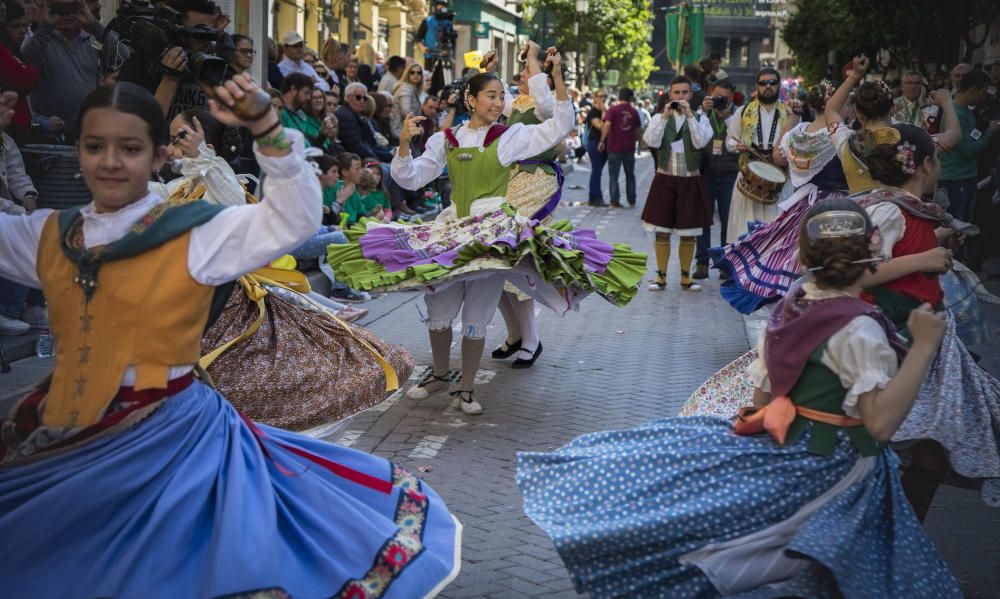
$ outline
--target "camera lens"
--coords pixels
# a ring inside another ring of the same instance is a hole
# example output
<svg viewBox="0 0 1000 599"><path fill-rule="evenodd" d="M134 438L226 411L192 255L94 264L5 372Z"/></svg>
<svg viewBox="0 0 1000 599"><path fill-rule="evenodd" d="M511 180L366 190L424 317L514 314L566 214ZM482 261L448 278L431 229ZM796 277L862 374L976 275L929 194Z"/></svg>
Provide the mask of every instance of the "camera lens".
<svg viewBox="0 0 1000 599"><path fill-rule="evenodd" d="M670 108L675 111L680 109L680 104L675 101L670 103Z"/></svg>

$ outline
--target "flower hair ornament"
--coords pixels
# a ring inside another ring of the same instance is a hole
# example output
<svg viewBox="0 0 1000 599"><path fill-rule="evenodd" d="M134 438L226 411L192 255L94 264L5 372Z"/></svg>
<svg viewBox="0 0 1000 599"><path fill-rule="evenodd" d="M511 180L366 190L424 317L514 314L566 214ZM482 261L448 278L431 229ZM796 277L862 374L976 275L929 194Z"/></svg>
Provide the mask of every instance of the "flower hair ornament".
<svg viewBox="0 0 1000 599"><path fill-rule="evenodd" d="M878 79L874 80L882 92L890 98L894 97L893 96L892 88L890 86L884 79Z"/></svg>
<svg viewBox="0 0 1000 599"><path fill-rule="evenodd" d="M829 210L816 215L809 219L806 224L806 235L810 241L816 241L820 239L830 239L844 237L869 236L869 244L873 250L877 250L876 245L881 246L881 236L877 229L869 230L868 223L863 215L857 212L849 210ZM851 261L850 264L867 264L885 261L881 256ZM810 267L809 272L823 271L824 266Z"/></svg>
<svg viewBox="0 0 1000 599"><path fill-rule="evenodd" d="M896 146L897 152L895 156L895 160L900 163L902 171L909 175L914 175L917 170L915 159L916 148L912 143L904 142Z"/></svg>

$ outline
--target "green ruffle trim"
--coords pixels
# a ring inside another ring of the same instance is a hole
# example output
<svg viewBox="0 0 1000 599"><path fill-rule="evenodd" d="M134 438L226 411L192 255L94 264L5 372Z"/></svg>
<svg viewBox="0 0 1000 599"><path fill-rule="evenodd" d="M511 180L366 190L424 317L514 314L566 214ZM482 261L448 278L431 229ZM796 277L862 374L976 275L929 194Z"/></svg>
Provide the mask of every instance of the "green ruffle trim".
<svg viewBox="0 0 1000 599"><path fill-rule="evenodd" d="M612 258L603 274L589 272L585 269L582 250L568 250L553 246L550 230L571 232L574 226L564 219L545 226L537 226L533 237L520 242L515 249L503 245L490 246L474 242L460 249L452 266L443 266L435 263L412 266L396 272L389 272L377 261L364 258L357 240L367 232L364 221L344 231L351 243L329 245L328 250L328 261L338 279L353 288L366 291L392 291L417 288L430 284L439 284L475 271L510 269L528 259L544 281L556 287L575 288L595 293L620 307L628 304L635 296L646 269L647 254L632 251L629 245L614 243Z"/></svg>

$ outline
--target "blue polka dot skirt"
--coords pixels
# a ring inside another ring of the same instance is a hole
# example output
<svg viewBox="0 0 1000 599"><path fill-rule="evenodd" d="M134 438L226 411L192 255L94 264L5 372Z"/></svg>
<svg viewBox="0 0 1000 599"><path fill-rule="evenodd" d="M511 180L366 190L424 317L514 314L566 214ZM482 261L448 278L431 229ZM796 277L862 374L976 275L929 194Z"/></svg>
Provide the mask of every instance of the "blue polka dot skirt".
<svg viewBox="0 0 1000 599"><path fill-rule="evenodd" d="M780 447L767 435L737 436L728 420L712 417L660 419L633 429L584 434L553 453L519 453L517 481L524 498L524 512L552 538L578 589L596 597L716 597L722 594L699 568L681 563L681 556L711 544L739 539L786 520L844 479L861 456L842 432L831 456L825 457L808 453L809 429L790 446ZM775 596L934 599L961 597L958 585L917 520L901 490L896 456L885 448L866 473L810 515L786 542L783 555L804 561L792 577L736 595L749 598Z"/></svg>

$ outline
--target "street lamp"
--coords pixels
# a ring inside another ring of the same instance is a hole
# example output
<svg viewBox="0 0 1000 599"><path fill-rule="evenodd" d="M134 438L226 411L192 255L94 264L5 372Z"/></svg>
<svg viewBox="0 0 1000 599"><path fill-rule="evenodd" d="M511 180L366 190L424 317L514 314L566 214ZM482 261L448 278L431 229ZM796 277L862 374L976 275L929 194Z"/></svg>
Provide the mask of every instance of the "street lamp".
<svg viewBox="0 0 1000 599"><path fill-rule="evenodd" d="M582 92L583 86L583 63L581 54L582 32L584 17L587 13L589 9L589 0L575 0L575 5L577 16L577 21L576 25L577 29L576 60L576 85Z"/></svg>

